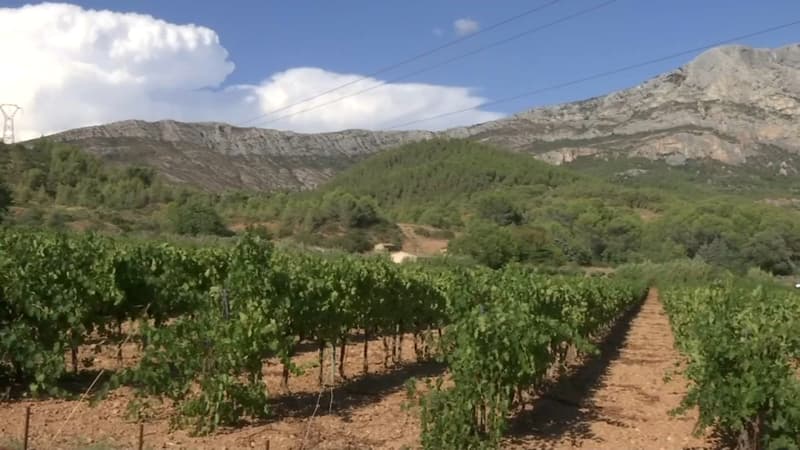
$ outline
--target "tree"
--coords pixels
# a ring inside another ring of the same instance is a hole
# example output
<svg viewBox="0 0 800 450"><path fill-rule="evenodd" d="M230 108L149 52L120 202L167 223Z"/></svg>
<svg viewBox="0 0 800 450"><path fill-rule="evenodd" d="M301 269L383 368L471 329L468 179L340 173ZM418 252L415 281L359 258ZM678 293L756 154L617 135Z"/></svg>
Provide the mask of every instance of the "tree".
<svg viewBox="0 0 800 450"><path fill-rule="evenodd" d="M522 223L523 219L523 215L519 209L504 195L497 193L493 193L488 195L483 196L477 200L476 205L478 215L483 219L490 221L502 226L511 225L518 225Z"/></svg>
<svg viewBox="0 0 800 450"><path fill-rule="evenodd" d="M170 207L168 213L168 220L174 233L181 234L196 235L201 234L205 234L225 236L232 234L225 226L221 218L214 208L196 199L191 199L180 203L173 203Z"/></svg>
<svg viewBox="0 0 800 450"><path fill-rule="evenodd" d="M791 253L783 237L776 230L767 230L754 234L744 249L744 253L751 263L763 270L778 275L788 275L794 273L794 267L791 258Z"/></svg>
<svg viewBox="0 0 800 450"><path fill-rule="evenodd" d="M0 180L0 222L2 222L3 217L7 212L12 203L12 194L9 188Z"/></svg>
<svg viewBox="0 0 800 450"><path fill-rule="evenodd" d="M509 230L490 223L473 223L468 228L465 234L450 242L448 249L451 253L470 256L480 263L495 269L499 268L511 262L518 262L524 259L524 250L520 243Z"/></svg>

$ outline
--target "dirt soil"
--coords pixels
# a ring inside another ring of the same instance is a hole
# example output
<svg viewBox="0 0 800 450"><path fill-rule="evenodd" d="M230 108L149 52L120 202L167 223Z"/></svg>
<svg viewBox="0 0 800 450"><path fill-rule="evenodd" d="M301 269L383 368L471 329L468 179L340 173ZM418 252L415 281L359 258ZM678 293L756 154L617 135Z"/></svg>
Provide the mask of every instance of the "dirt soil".
<svg viewBox="0 0 800 450"><path fill-rule="evenodd" d="M581 363L515 415L503 447L517 449L665 449L714 448L709 440L691 436L696 417L694 412L678 417L670 416L669 411L677 407L686 390L686 381L673 371L682 360L676 351L668 321L656 292L652 291L640 310L634 310L614 328L603 343L599 354ZM294 360L306 373L291 378L288 393L281 388L281 366L275 362L265 365L264 374L270 392L272 417L264 422L247 423L235 429L223 429L209 437L191 437L186 430L171 430L169 423L170 405L155 407L154 416L144 423L145 449L265 449L302 449L388 449L417 448L419 444L418 408L408 406L405 383L413 377L423 382L444 372L443 368L431 362L416 362L411 335L403 339L403 363L384 369L384 347L379 339L369 343L369 375L362 376L362 343L348 345L345 366L347 379L336 379L332 404L329 387L320 395L318 380L318 352L313 344L303 344ZM31 401L23 400L0 404L0 445L22 436L25 407L31 405L31 450L71 450L99 444L115 449L136 449L138 424L126 418L126 406L134 394L124 387L115 391L94 407L85 402L58 400ZM96 366L113 370L118 366L115 347L111 346L98 353ZM137 358L135 343L124 347L124 365L134 364ZM330 353L326 352L324 370L325 379L330 379ZM673 374L665 383L664 375Z"/></svg>
<svg viewBox="0 0 800 450"><path fill-rule="evenodd" d="M630 322L623 320L616 327L601 348L601 354L590 360L543 395L514 419L512 435L507 442L507 448L542 449L645 449L649 450L706 449L717 447L705 437L693 437L692 433L697 417L696 410L674 418L669 412L677 407L686 392L686 379L675 371L683 361L674 346L674 340L666 314L655 290L651 290L645 302Z"/></svg>
<svg viewBox="0 0 800 450"><path fill-rule="evenodd" d="M272 417L262 423L248 423L235 429L222 429L212 436L192 437L187 430L170 430L169 414L173 411L169 405L156 406L154 417L144 423L145 449L265 449L268 441L270 450L293 449L397 449L416 446L420 429L417 408L408 409L405 383L413 377L423 382L442 373L444 367L432 362L416 362L412 335L403 338L402 363L384 368L384 348L381 340L371 340L368 347L369 375L363 376L363 345L360 341L347 346L344 381L336 375L332 404L330 387L326 387L320 396L318 350L313 344L301 344L294 362L306 372L302 375L290 377L288 393L281 388L282 366L275 361L264 366L264 376L270 392ZM21 441L26 406L31 406L30 450L119 449L134 449L138 440L139 424L126 418L127 405L134 396L130 389L122 388L111 393L94 407L85 402L65 400L19 401L0 403L0 445ZM116 346L108 346L96 358L95 368L113 369L117 367ZM123 353L125 365L131 364L138 360L134 344L127 344ZM330 351L325 352L324 376L327 383L331 376ZM81 357L86 356L91 349L82 349ZM88 377L83 383L88 386L93 377Z"/></svg>
<svg viewBox="0 0 800 450"><path fill-rule="evenodd" d="M397 223L403 234L404 238L402 250L420 256L432 256L439 255L448 247L449 239L440 239L423 236L417 233L416 228L425 229L429 231L436 231L434 227L404 223Z"/></svg>

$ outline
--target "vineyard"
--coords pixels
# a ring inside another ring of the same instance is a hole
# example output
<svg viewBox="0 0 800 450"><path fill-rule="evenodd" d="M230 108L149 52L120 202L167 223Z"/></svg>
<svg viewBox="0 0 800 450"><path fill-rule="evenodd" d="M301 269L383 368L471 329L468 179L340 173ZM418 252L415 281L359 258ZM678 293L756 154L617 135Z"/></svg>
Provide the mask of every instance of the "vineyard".
<svg viewBox="0 0 800 450"><path fill-rule="evenodd" d="M393 265L388 259L278 249L257 234L249 233L232 242L213 246L194 246L110 238L89 234L78 235L5 230L0 237L0 380L8 396L67 397L64 385L92 363L81 357L83 348L114 347L120 367L90 390L94 401L121 387L136 393L128 406L130 421L147 422L154 398L171 402L171 425L202 436L272 418L265 366L279 366L282 390L289 391L293 378L315 373L320 391L333 384L333 378L367 376L373 369L368 358L382 342L383 366L401 362L411 339L414 360L442 362L447 369L421 386L409 385L409 399L419 412L422 448L500 448L515 412L523 410L549 382L566 374L570 365L596 352L596 345L621 316L642 302L647 290L644 276L588 277L544 276L528 266L511 265L499 270L443 263ZM699 408L699 432L711 426L742 449L793 448L800 433L800 383L797 376L800 353L800 304L795 293L769 288L744 289L731 284L700 288L676 287L664 291L664 300L679 348L685 355L690 386L681 408ZM311 348L318 353L316 365L298 365L296 355ZM124 365L123 351L136 344L137 358ZM358 374L353 370L354 346L361 348Z"/></svg>
<svg viewBox="0 0 800 450"><path fill-rule="evenodd" d="M689 364L685 374L691 382L691 387L683 403L683 409L697 407L700 414L698 428L715 427L725 441L741 449L786 449L800 446L800 341L800 297L791 292L774 288L737 286L734 282L711 287L673 289L667 292L664 299L680 349L688 356Z"/></svg>
<svg viewBox="0 0 800 450"><path fill-rule="evenodd" d="M369 337L384 337L388 358L398 359L404 334L412 333L417 356L443 359L451 369L452 388L438 387L434 395L424 399L423 441L427 447L496 445L515 394L536 388L551 367L563 360L567 349L589 350L591 337L642 296L643 289L604 279L544 278L518 266L497 272L472 268L399 266L382 259L304 254L274 249L267 240L248 234L231 247L183 248L167 244L126 242L90 235L73 236L43 233L5 232L0 240L2 297L1 365L4 379L35 394L59 395L59 381L70 372L79 372L78 348L92 338L122 344L122 324L135 323L142 354L139 363L115 374L110 384L133 386L141 396L162 396L178 404L176 422L206 434L223 425L234 425L244 418L263 418L269 415L266 387L260 372L265 361L276 356L282 361L284 384L300 369L291 363L297 345L309 341L320 349L343 347L356 330L363 338L365 356Z"/></svg>

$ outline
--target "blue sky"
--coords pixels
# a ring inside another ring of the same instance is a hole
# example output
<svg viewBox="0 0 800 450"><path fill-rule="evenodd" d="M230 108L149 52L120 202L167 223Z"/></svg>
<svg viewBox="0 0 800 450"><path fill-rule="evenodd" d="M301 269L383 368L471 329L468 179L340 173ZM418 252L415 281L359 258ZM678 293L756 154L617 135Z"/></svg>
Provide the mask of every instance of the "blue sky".
<svg viewBox="0 0 800 450"><path fill-rule="evenodd" d="M179 0L140 0L132 1L78 1L70 3L86 8L147 14L173 24L197 24L215 31L236 68L222 80L222 86L257 85L275 74L295 68L312 67L335 73L362 75L455 38L454 20L468 18L484 27L548 1L428 0L385 1L371 0L329 1L282 1L230 0L226 2ZM406 80L425 84L468 87L473 94L489 101L515 94L790 21L800 19L800 2L796 0L619 0L610 6L463 60ZM507 114L536 106L586 98L630 86L689 61L689 56L615 76L497 106L492 111ZM563 0L557 4L501 28L477 36L447 50L377 78L397 76L562 17L604 0ZM800 42L800 25L740 43L754 46L771 47ZM0 5L13 9L29 2L3 0Z"/></svg>

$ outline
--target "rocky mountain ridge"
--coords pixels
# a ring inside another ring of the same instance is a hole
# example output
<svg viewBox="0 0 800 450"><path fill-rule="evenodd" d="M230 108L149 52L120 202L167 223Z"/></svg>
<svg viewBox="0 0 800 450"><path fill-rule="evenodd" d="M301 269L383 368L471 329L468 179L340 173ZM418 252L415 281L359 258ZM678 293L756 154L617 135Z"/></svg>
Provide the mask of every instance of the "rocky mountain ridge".
<svg viewBox="0 0 800 450"><path fill-rule="evenodd" d="M565 164L580 158L645 158L679 166L689 160L711 160L735 166L752 165L767 168L780 175L795 176L800 172L800 43L776 49L756 49L740 46L726 46L709 50L685 66L625 90L579 102L538 108L496 121L438 132L420 131L378 131L350 130L331 133L305 134L254 128L240 128L220 123L197 123L128 121L66 131L49 137L54 140L72 143L112 161L151 165L175 181L200 185L209 189L241 188L267 190L311 188L364 157L384 149L437 136L459 137L480 140L512 151L525 152L552 164Z"/></svg>

